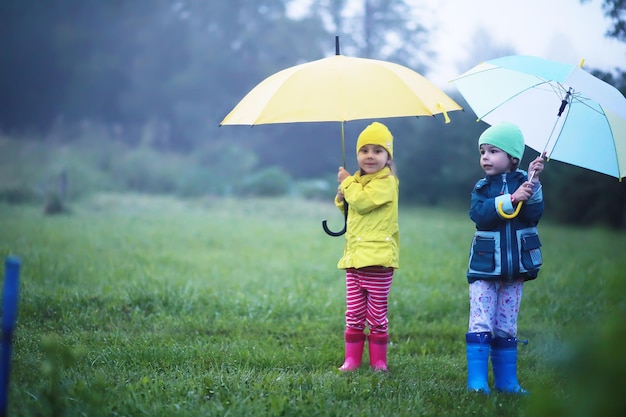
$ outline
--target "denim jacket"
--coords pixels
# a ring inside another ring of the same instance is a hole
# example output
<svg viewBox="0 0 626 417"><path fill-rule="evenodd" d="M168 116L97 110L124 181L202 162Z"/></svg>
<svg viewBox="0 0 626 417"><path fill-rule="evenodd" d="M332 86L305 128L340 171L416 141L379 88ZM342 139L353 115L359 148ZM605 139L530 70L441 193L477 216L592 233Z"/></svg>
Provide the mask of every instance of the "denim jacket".
<svg viewBox="0 0 626 417"><path fill-rule="evenodd" d="M518 279L529 280L535 279L543 262L540 249L541 245L536 227L542 215L544 207L541 184L534 184L532 196L523 205L518 215L512 219L503 218L498 212L497 207L501 202L504 213L511 214L515 208L511 203L510 195L528 178L526 171L518 170L514 172L488 176L478 181L472 192L469 216L476 225L476 231L471 245L467 273L468 282L479 280L509 281Z"/></svg>

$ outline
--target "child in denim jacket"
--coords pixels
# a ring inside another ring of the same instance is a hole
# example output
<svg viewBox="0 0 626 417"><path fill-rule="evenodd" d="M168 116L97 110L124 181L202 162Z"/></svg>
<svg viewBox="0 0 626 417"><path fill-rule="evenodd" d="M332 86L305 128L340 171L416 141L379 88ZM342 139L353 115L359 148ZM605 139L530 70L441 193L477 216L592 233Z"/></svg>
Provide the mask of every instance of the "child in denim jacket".
<svg viewBox="0 0 626 417"><path fill-rule="evenodd" d="M470 218L476 223L476 231L471 245L467 275L469 286L470 311L468 331L466 335L466 351L468 366L467 390L489 393L488 378L488 362L490 354L496 389L502 392L525 394L517 379L517 321L522 294L523 282L537 278L542 261L538 233L536 227L543 213L544 205L539 175L543 170L543 154L529 164L530 179L526 172L518 168L525 146L522 132L516 125L509 123L500 123L485 130L479 138L480 164L487 176L477 182L472 192L471 199ZM521 204L520 210L514 210Z"/></svg>

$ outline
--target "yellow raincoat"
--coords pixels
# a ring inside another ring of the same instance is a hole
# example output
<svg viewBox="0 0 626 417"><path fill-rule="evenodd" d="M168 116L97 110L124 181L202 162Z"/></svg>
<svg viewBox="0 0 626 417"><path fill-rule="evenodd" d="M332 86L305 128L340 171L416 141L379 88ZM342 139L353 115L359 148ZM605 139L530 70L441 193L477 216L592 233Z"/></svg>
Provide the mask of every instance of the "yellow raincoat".
<svg viewBox="0 0 626 417"><path fill-rule="evenodd" d="M346 240L343 257L338 262L338 269L355 268L360 268L368 266L378 266L399 268L398 190L400 185L397 177L393 175L389 167L385 167L379 172L372 174L362 175L358 172L348 177L339 185L348 205ZM335 205L343 212L344 204L335 198Z"/></svg>

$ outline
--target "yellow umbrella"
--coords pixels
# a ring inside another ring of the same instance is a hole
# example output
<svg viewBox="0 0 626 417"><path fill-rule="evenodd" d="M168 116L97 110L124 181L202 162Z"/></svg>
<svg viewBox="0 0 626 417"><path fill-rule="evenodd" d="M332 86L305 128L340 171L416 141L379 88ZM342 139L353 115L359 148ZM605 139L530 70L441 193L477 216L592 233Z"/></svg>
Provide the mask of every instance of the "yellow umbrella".
<svg viewBox="0 0 626 417"><path fill-rule="evenodd" d="M456 102L420 74L404 66L390 62L372 59L349 57L337 55L287 68L268 77L251 90L222 121L220 125L251 125L279 123L345 121L367 119L443 114L448 123L447 111L463 110Z"/></svg>
<svg viewBox="0 0 626 417"><path fill-rule="evenodd" d="M345 163L344 122L354 120L443 114L446 124L450 121L447 112L462 109L456 102L420 74L402 65L380 60L340 56L338 37L335 37L336 55L287 68L268 77L251 90L222 121L219 125L249 125L306 122L341 122L341 137L343 166ZM328 231L324 220L324 229L328 234L337 236L343 234L346 230L336 233Z"/></svg>

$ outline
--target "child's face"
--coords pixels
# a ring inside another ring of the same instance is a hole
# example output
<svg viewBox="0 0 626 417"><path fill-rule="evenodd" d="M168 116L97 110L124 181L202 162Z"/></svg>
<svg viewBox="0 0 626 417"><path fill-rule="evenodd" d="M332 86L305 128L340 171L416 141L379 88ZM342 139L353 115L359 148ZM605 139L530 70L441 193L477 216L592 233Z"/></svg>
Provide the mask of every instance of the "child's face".
<svg viewBox="0 0 626 417"><path fill-rule="evenodd" d="M358 164L361 170L367 174L372 174L378 172L386 166L389 159L389 155L385 148L378 145L368 144L360 147L357 157Z"/></svg>
<svg viewBox="0 0 626 417"><path fill-rule="evenodd" d="M506 152L499 148L489 144L482 144L480 147L480 166L487 175L496 175L512 171L513 161L511 160Z"/></svg>

